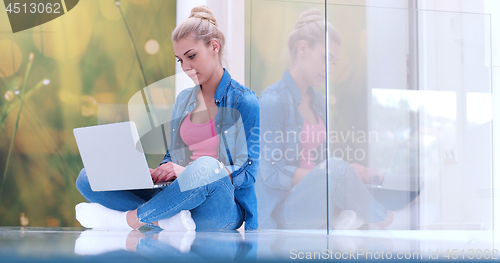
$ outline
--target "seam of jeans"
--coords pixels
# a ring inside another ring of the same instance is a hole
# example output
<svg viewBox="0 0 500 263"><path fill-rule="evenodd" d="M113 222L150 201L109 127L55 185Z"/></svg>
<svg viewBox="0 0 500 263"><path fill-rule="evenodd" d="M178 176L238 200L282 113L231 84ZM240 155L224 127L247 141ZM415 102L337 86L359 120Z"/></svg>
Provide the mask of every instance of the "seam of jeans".
<svg viewBox="0 0 500 263"><path fill-rule="evenodd" d="M226 188L233 198L234 198L234 193L235 189L234 188L234 184L232 188L234 189L230 190L232 189L223 181L219 180Z"/></svg>
<svg viewBox="0 0 500 263"><path fill-rule="evenodd" d="M302 192L298 194L288 202L286 203L292 204L300 198L303 197L308 190L318 185L319 185L323 184L321 182L317 182L312 185L311 185L305 189L301 191Z"/></svg>
<svg viewBox="0 0 500 263"><path fill-rule="evenodd" d="M228 223L226 226L218 230L221 230L219 231L227 230L229 226L235 225L242 220L244 215L243 210L240 214L240 215L236 221ZM235 202L235 205L238 206L240 205ZM244 209L242 208L241 208L242 210ZM237 207L236 209L238 209Z"/></svg>

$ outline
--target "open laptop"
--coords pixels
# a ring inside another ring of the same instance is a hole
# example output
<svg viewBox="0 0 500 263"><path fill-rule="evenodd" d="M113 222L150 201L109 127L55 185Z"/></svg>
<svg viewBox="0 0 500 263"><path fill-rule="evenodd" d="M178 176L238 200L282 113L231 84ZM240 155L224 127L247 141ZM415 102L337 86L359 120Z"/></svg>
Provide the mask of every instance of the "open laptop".
<svg viewBox="0 0 500 263"><path fill-rule="evenodd" d="M73 130L78 147L91 187L93 191L131 190L136 189L145 189L168 186L172 182L161 182L154 184L150 174L148 165L144 154L135 123L133 122L118 123L78 128Z"/></svg>

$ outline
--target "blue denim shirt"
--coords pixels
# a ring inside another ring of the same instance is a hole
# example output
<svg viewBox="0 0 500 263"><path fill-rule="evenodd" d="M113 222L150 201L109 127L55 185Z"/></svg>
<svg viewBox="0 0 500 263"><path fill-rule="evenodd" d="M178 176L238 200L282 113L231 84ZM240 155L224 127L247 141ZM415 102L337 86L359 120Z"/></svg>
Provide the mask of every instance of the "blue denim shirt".
<svg viewBox="0 0 500 263"><path fill-rule="evenodd" d="M235 189L235 198L245 211L245 227L247 231L258 228L257 215L257 202L254 185L259 165L259 138L259 104L255 92L233 80L228 72L224 68L224 73L215 93L214 99L219 111L215 118L216 129L219 139L219 147L218 152L219 160L226 165L232 176ZM181 91L177 96L173 110L170 131L170 145L160 165L167 162L172 162L185 167L190 161L191 152L180 136L180 125L185 116L196 107L196 92L200 89L199 85Z"/></svg>
<svg viewBox="0 0 500 263"><path fill-rule="evenodd" d="M261 228L277 228L276 224L272 217L272 213L277 206L285 197L287 193L291 188L291 181L295 171L300 165L300 159L297 150L300 146L300 139L287 139L287 134L294 134L299 137L304 122L302 116L299 112L298 107L302 99L299 91L289 72L287 71L282 75L282 79L267 88L260 94L259 103L261 110L261 159L258 178L257 177L256 188L258 200L259 222ZM312 95L312 108L322 119L326 124L326 103L323 95L309 87L307 92ZM323 149L323 155L326 155L326 142L317 149ZM283 140L276 137L281 134L285 135ZM322 160L317 160L317 164Z"/></svg>

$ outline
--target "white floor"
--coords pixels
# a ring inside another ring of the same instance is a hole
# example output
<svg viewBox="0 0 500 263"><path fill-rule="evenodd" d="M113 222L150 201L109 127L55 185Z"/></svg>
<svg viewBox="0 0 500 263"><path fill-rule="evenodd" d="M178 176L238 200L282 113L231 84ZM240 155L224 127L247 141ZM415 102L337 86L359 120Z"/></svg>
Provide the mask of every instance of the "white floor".
<svg viewBox="0 0 500 263"><path fill-rule="evenodd" d="M345 259L366 259L370 260L395 259L426 260L438 261L484 259L500 258L499 234L490 231L405 231L365 230L339 231L331 231L329 236L322 230L310 231L263 230L247 232L161 232L157 230L145 229L132 232L93 230L85 230L81 228L34 228L0 227L0 262L21 262L42 261L46 262L89 261L93 262L104 261L137 262L169 259L168 262L187 261L236 261L264 261L304 259L328 259L332 260Z"/></svg>

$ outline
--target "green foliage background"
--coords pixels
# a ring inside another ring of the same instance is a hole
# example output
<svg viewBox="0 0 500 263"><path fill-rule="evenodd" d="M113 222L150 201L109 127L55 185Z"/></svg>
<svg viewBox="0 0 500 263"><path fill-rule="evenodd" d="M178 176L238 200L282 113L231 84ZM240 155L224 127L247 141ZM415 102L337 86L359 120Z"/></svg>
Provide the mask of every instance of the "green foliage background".
<svg viewBox="0 0 500 263"><path fill-rule="evenodd" d="M0 226L19 226L22 212L29 221L29 226L79 226L74 214L74 206L84 200L75 187L74 183L79 172L83 167L72 131L76 127L98 125L98 108L100 104L126 104L132 95L143 88L140 70L123 21L113 0L84 0L64 16L37 27L13 34L10 25L3 1L0 5L0 95L0 176L3 177L17 115L20 108L20 91L23 84L30 53L34 54L32 71L27 83L24 103L6 177L0 179ZM121 0L121 5L138 49L149 84L175 74L175 63L170 35L175 26L176 0ZM148 40L158 41L159 49L156 53L146 51L145 45ZM175 93L171 89L172 101Z"/></svg>

